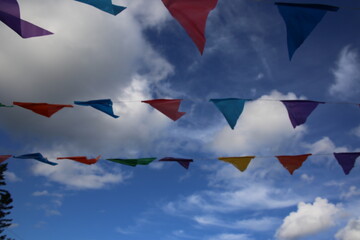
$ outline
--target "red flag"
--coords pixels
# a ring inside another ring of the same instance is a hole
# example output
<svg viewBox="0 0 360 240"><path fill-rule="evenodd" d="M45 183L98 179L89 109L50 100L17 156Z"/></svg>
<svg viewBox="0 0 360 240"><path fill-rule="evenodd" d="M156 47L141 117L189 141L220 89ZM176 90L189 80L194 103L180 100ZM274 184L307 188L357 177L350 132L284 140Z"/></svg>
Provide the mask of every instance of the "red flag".
<svg viewBox="0 0 360 240"><path fill-rule="evenodd" d="M88 160L86 156L81 156L65 157L61 157L57 158L58 160L61 159L68 159L72 160L85 164L89 165L94 164L99 160L101 156L100 155L96 158L89 159Z"/></svg>
<svg viewBox="0 0 360 240"><path fill-rule="evenodd" d="M5 161L9 158L13 156L11 155L0 155L0 163L4 162Z"/></svg>
<svg viewBox="0 0 360 240"><path fill-rule="evenodd" d="M293 174L294 171L302 166L303 162L312 154L305 154L303 155L284 156L276 156L282 165L288 170L290 174Z"/></svg>
<svg viewBox="0 0 360 240"><path fill-rule="evenodd" d="M182 100L183 99L157 99L153 100L149 100L143 101L142 102L150 104L151 106L164 114L174 121L175 121L182 117L185 113L186 112L179 112L179 107Z"/></svg>
<svg viewBox="0 0 360 240"><path fill-rule="evenodd" d="M202 55L206 41L205 36L205 31L206 23L209 12L215 8L217 4L218 0L162 0L165 6L173 17L179 22L196 45Z"/></svg>
<svg viewBox="0 0 360 240"><path fill-rule="evenodd" d="M71 105L54 104L42 103L33 103L17 102L13 102L13 104L27 109L32 111L36 113L44 116L49 118L50 117L55 113L65 107L74 107Z"/></svg>

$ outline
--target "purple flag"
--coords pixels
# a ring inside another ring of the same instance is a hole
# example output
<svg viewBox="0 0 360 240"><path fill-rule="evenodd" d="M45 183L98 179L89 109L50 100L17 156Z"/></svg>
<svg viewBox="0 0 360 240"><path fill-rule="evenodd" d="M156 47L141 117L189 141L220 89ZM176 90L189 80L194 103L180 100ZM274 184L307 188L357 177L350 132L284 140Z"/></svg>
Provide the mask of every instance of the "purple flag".
<svg viewBox="0 0 360 240"><path fill-rule="evenodd" d="M159 160L160 161L175 161L177 162L186 169L190 168L189 167L190 162L194 162L193 161L192 159L174 158L170 157L166 157Z"/></svg>
<svg viewBox="0 0 360 240"><path fill-rule="evenodd" d="M28 38L33 37L54 34L52 33L39 27L21 19L20 16L20 10L18 2L15 0L1 0L0 3L0 21L1 21L17 33L23 38Z"/></svg>
<svg viewBox="0 0 360 240"><path fill-rule="evenodd" d="M355 160L360 156L360 152L352 152L348 153L334 153L334 155L338 162L342 168L345 174L348 175L354 166L355 164Z"/></svg>
<svg viewBox="0 0 360 240"><path fill-rule="evenodd" d="M307 118L318 105L319 104L323 104L324 102L311 101L307 100L281 100L281 101L285 106L288 112L289 117L293 127L295 128L300 125L306 122Z"/></svg>

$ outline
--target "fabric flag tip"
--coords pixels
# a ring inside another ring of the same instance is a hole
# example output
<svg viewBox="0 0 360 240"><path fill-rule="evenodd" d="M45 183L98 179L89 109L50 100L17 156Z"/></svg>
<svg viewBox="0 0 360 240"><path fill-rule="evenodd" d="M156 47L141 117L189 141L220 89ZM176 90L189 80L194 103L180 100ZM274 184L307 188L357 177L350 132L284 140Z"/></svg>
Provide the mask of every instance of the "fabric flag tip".
<svg viewBox="0 0 360 240"><path fill-rule="evenodd" d="M145 100L141 102L146 103L148 104L162 113L174 121L176 121L186 114L185 112L179 112L180 102L181 104L182 99L155 99L151 100Z"/></svg>
<svg viewBox="0 0 360 240"><path fill-rule="evenodd" d="M12 155L0 155L0 163L2 163L8 159L12 157Z"/></svg>
<svg viewBox="0 0 360 240"><path fill-rule="evenodd" d="M74 0L82 3L90 5L96 8L113 15L115 16L117 15L125 9L126 9L126 7L114 5L111 0Z"/></svg>
<svg viewBox="0 0 360 240"><path fill-rule="evenodd" d="M294 128L305 123L310 114L312 113L319 104L323 104L326 102L321 102L306 100L281 100L282 104L283 103L287 110L289 118L293 127Z"/></svg>
<svg viewBox="0 0 360 240"><path fill-rule="evenodd" d="M351 152L347 153L333 153L339 164L342 168L346 176L347 175L348 175L354 166L355 164L356 159L360 156L360 152Z"/></svg>
<svg viewBox="0 0 360 240"><path fill-rule="evenodd" d="M210 11L216 7L218 0L199 0L195 1L191 0L161 0L170 13L180 24L185 30L197 47L202 56L204 49L206 40L205 35L206 22Z"/></svg>
<svg viewBox="0 0 360 240"><path fill-rule="evenodd" d="M282 17L285 23L287 32L287 39L289 59L291 60L295 52L302 44L314 29L328 11L336 11L340 8L334 6L318 4L305 4L293 3L275 2Z"/></svg>
<svg viewBox="0 0 360 240"><path fill-rule="evenodd" d="M210 99L209 101L213 102L218 109L223 115L231 128L234 129L238 119L242 113L244 108L245 102L249 100L245 99L231 98L224 98L222 99Z"/></svg>
<svg viewBox="0 0 360 240"><path fill-rule="evenodd" d="M0 21L2 22L14 31L20 36L23 38L28 38L49 35L54 33L52 33L31 23L21 19L20 16L20 10L19 3L15 0L2 0L0 6Z"/></svg>
<svg viewBox="0 0 360 240"><path fill-rule="evenodd" d="M183 167L186 169L188 169L191 161L192 163L193 161L193 159L176 158L170 157L166 157L159 160L160 161L167 161L169 162L173 161L177 162Z"/></svg>
<svg viewBox="0 0 360 240"><path fill-rule="evenodd" d="M244 156L242 157L222 157L218 158L219 160L230 163L231 164L235 167L242 172L244 172L247 168L252 159L256 157L254 156Z"/></svg>
<svg viewBox="0 0 360 240"><path fill-rule="evenodd" d="M113 162L122 164L134 167L138 165L147 165L149 164L157 158L145 158L129 159L117 158L114 158L110 159L105 159Z"/></svg>
<svg viewBox="0 0 360 240"><path fill-rule="evenodd" d="M65 157L59 157L56 159L60 160L63 159L67 159L79 162L85 164L89 165L97 163L98 159L99 160L101 156L100 154L99 156L95 158L89 159L85 156L81 156Z"/></svg>
<svg viewBox="0 0 360 240"><path fill-rule="evenodd" d="M288 170L291 175L293 175L294 171L301 167L304 161L306 161L308 157L312 155L313 154L302 154L304 155L299 155L281 156L276 156L281 164L282 164L284 168Z"/></svg>
<svg viewBox="0 0 360 240"><path fill-rule="evenodd" d="M13 104L32 111L40 115L50 118L52 115L61 110L61 109L66 107L73 108L73 106L72 105L54 104L42 103L22 102L13 102Z"/></svg>
<svg viewBox="0 0 360 240"><path fill-rule="evenodd" d="M43 157L44 156L40 153L32 153L28 154L25 154L17 156L14 156L14 158L25 159L34 159L39 161L53 166L57 165L57 163L49 161L47 158Z"/></svg>
<svg viewBox="0 0 360 240"><path fill-rule="evenodd" d="M74 104L82 106L90 106L110 116L114 118L119 118L119 116L115 115L113 111L113 101L112 103L111 99L99 99L99 100L81 101L74 101Z"/></svg>

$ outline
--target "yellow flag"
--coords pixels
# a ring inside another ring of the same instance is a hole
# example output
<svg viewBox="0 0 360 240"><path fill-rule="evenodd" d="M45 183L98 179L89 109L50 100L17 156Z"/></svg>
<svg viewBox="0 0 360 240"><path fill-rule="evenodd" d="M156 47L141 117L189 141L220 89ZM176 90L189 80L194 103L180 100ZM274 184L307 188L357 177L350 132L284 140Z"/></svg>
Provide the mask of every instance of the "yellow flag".
<svg viewBox="0 0 360 240"><path fill-rule="evenodd" d="M245 171L249 164L252 159L256 157L254 156L246 156L242 157L221 157L217 159L230 163L236 167L238 169L243 172L244 171Z"/></svg>

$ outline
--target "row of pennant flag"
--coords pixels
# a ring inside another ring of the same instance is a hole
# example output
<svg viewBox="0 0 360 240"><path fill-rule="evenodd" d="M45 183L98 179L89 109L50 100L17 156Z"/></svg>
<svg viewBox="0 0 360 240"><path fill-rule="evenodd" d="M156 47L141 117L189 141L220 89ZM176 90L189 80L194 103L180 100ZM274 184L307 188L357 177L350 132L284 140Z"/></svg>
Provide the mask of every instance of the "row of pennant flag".
<svg viewBox="0 0 360 240"><path fill-rule="evenodd" d="M275 2L280 14L285 22L287 33L288 54L290 60L295 52L310 34L328 11L335 12L339 10L339 7L320 4L307 4L295 3ZM205 31L207 18L210 12L216 7L218 0L161 0L170 13L180 24L185 30L197 47L200 53L203 54L206 41ZM20 8L17 0L0 0L0 20L23 38L27 38L39 36L49 35L53 33L28 22L20 18ZM116 15L123 11L125 7L113 5L111 0L75 0L92 6L110 14Z"/></svg>
<svg viewBox="0 0 360 240"><path fill-rule="evenodd" d="M293 155L275 156L283 166L291 175L304 163L311 154L303 154L301 155ZM360 156L360 152L344 152L340 153L333 153L334 156L346 175L348 175L353 168L355 164L356 159ZM231 164L235 167L242 172L246 170L248 166L252 159L256 158L256 156L245 156L241 157L221 157L217 159ZM23 159L32 159L54 166L58 164L55 162L51 162L40 153L32 153L15 156L11 155L0 155L0 163L2 163L8 159L12 158ZM157 158L152 157L150 158L127 159L121 158L110 158L105 160L113 162L130 166L134 167L138 165L147 165L157 159ZM66 159L75 161L84 164L91 165L96 163L100 160L101 156L94 158L88 158L85 156L72 156L68 157L58 157L57 160L61 160ZM193 162L193 159L176 158L170 157L166 157L158 160L158 161L163 162L177 162L186 169L188 169L191 162Z"/></svg>
<svg viewBox="0 0 360 240"><path fill-rule="evenodd" d="M308 100L277 100L281 101L287 110L290 121L293 127L294 128L305 123L310 114L312 113L319 104L324 104L327 102L323 102ZM223 115L231 128L234 129L237 122L244 109L246 102L253 99L225 98L220 99L210 99L210 103L211 101ZM54 114L64 108L73 108L73 105L67 104L52 104L44 103L22 102L13 102L13 105L5 105L0 103L0 108L9 108L17 106L33 111L33 112L49 118ZM159 111L174 121L179 119L186 114L183 112L179 112L179 109L182 99L155 99L151 100L145 100L140 102L146 103ZM82 106L89 106L102 112L114 118L118 118L120 116L115 115L113 109L113 102L109 99L98 99L100 100L80 101L74 101L74 104ZM360 108L360 104L357 104Z"/></svg>

